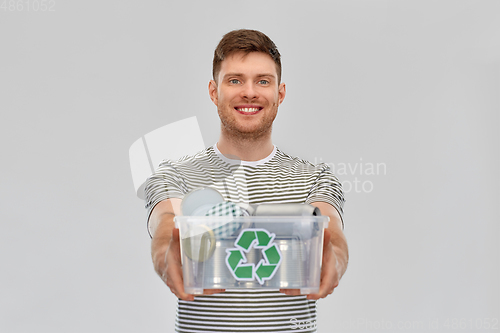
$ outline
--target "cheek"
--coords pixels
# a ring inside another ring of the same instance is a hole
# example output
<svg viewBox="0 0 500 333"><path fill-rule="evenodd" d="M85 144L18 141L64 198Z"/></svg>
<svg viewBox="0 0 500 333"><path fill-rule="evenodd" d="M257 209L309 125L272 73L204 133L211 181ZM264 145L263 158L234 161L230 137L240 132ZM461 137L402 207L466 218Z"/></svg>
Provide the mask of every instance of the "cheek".
<svg viewBox="0 0 500 333"><path fill-rule="evenodd" d="M270 93L267 99L273 105L279 105L279 94L277 93Z"/></svg>
<svg viewBox="0 0 500 333"><path fill-rule="evenodd" d="M226 93L222 92L218 95L218 99L219 103L224 104L228 104L230 101L230 96Z"/></svg>

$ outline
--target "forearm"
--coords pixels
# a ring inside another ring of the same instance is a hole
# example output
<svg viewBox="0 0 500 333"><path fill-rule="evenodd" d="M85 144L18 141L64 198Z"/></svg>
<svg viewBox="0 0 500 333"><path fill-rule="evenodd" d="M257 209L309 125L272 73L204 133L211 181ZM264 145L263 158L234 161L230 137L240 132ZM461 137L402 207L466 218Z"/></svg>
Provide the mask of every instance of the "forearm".
<svg viewBox="0 0 500 333"><path fill-rule="evenodd" d="M339 280L344 274L347 269L349 257L347 241L343 233L339 234L340 233L331 233L331 237L330 242L332 244L333 248L337 261L336 266L339 276Z"/></svg>
<svg viewBox="0 0 500 333"><path fill-rule="evenodd" d="M170 245L171 240L172 236L172 231L174 227L174 223L173 219L175 215L171 213L164 213L158 217L159 221L153 234L151 245L151 254L154 266L157 273L161 275L164 268L165 255Z"/></svg>

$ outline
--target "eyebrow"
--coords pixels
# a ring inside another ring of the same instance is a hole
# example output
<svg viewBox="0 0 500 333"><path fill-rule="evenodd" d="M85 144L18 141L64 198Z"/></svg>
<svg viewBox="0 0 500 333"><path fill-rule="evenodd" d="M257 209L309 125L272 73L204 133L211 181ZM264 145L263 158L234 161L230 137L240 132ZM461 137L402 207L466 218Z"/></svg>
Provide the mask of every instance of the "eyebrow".
<svg viewBox="0 0 500 333"><path fill-rule="evenodd" d="M245 75L242 73L228 73L223 77L224 79L231 76L238 77L242 77ZM261 73L263 74L258 74L257 77L269 77L276 78L276 75L269 73Z"/></svg>

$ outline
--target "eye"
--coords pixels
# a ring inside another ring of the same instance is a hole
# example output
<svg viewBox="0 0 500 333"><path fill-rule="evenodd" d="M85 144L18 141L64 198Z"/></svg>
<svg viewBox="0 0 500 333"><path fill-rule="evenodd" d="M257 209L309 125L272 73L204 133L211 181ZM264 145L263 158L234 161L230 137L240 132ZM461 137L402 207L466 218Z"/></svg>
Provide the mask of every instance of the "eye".
<svg viewBox="0 0 500 333"><path fill-rule="evenodd" d="M233 79L229 80L229 83L234 84L239 84L240 82L240 81L236 79Z"/></svg>
<svg viewBox="0 0 500 333"><path fill-rule="evenodd" d="M269 81L265 80L261 80L260 79L259 84L265 85L269 84Z"/></svg>

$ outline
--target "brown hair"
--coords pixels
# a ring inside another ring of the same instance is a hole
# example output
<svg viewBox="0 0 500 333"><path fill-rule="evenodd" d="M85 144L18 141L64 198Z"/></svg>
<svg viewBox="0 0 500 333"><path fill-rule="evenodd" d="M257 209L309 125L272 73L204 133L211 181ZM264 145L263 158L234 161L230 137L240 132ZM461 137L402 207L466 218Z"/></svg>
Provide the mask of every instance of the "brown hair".
<svg viewBox="0 0 500 333"><path fill-rule="evenodd" d="M215 50L213 62L213 79L217 81L216 77L217 77L220 70L222 61L231 54L238 52L242 52L246 54L253 52L261 52L269 55L274 61L276 65L278 77L278 83L280 83L281 77L281 56L275 44L268 36L261 32L254 30L241 29L232 31L224 35Z"/></svg>

